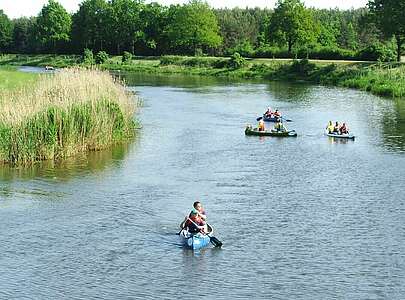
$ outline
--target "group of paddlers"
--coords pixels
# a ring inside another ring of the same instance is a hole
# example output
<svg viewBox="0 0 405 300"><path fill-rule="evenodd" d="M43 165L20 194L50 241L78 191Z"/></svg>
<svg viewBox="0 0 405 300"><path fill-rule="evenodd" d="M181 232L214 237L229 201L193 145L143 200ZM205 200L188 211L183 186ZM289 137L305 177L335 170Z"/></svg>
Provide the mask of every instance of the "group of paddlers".
<svg viewBox="0 0 405 300"><path fill-rule="evenodd" d="M259 120L258 127L258 131L265 131L265 125L263 118L270 118L275 118L276 120L274 127L272 130L274 131L281 132L285 132L288 130L287 129L283 123L282 121L282 117L281 113L277 109L273 112L271 108L269 106L263 116L264 117Z"/></svg>
<svg viewBox="0 0 405 300"><path fill-rule="evenodd" d="M327 126L326 127L327 132L330 134L337 134L341 135L345 134L349 134L349 130L347 125L344 122L341 126L337 120L335 123L335 125L334 126L332 121L329 121Z"/></svg>

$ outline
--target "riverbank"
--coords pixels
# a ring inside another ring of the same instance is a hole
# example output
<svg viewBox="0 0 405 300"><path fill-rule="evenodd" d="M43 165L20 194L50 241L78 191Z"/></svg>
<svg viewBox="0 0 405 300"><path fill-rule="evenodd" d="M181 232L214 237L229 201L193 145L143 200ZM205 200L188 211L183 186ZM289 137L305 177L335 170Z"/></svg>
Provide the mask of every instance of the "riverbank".
<svg viewBox="0 0 405 300"><path fill-rule="evenodd" d="M136 109L136 103L132 97L119 82L115 81L108 73L100 71L71 68L51 75L29 75L38 77L35 82L22 84L19 88L9 88L8 85L0 91L0 163L10 163L18 165L30 164L42 160L55 160L65 158L81 152L103 149L133 136L135 126L133 116ZM19 72L8 71L14 76L19 76Z"/></svg>
<svg viewBox="0 0 405 300"><path fill-rule="evenodd" d="M276 59L242 59L236 63L231 58L215 57L190 57L174 56L152 57L138 57L126 62L122 62L122 56L114 56L98 66L105 70L134 72L158 74L178 74L221 77L242 78L259 78L271 80L305 81L320 84L348 87L368 91L374 94L389 97L405 97L405 65L396 63L338 61L306 60ZM80 56L30 55L5 55L0 58L0 65L15 65L43 66L50 65L60 68L81 64Z"/></svg>
<svg viewBox="0 0 405 300"><path fill-rule="evenodd" d="M0 67L0 90L3 89L11 90L12 89L16 89L20 87L25 86L32 84L37 80L38 76L38 74L26 73L20 72L16 72L17 68L15 67Z"/></svg>

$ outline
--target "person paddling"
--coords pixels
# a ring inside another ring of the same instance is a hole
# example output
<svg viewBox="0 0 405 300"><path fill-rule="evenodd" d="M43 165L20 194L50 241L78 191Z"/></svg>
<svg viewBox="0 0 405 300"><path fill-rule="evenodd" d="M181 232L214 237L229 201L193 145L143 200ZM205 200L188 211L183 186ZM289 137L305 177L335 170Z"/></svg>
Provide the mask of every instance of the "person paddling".
<svg viewBox="0 0 405 300"><path fill-rule="evenodd" d="M273 114L275 118L281 118L281 114L278 110L277 108Z"/></svg>
<svg viewBox="0 0 405 300"><path fill-rule="evenodd" d="M280 118L278 118L274 127L274 131L275 130L278 132L283 132L287 131L286 127L284 125L281 121Z"/></svg>
<svg viewBox="0 0 405 300"><path fill-rule="evenodd" d="M263 120L261 119L258 124L258 131L265 131L265 125Z"/></svg>
<svg viewBox="0 0 405 300"><path fill-rule="evenodd" d="M341 127L339 128L340 134L349 134L349 130L346 124L347 123L343 123Z"/></svg>
<svg viewBox="0 0 405 300"><path fill-rule="evenodd" d="M339 134L340 130L339 122L337 121L336 120L335 125L333 131L334 134Z"/></svg>
<svg viewBox="0 0 405 300"><path fill-rule="evenodd" d="M326 129L329 134L332 134L334 130L334 127L332 121L329 121L327 126Z"/></svg>
<svg viewBox="0 0 405 300"><path fill-rule="evenodd" d="M265 117L271 118L271 117L273 114L271 107L268 107L266 112L264 114Z"/></svg>

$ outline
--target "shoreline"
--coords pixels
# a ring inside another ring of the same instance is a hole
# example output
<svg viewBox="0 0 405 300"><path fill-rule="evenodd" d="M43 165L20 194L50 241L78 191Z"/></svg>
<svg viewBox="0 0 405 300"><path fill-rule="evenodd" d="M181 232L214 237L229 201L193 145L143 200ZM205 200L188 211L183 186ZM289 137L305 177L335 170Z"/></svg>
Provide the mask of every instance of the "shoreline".
<svg viewBox="0 0 405 300"><path fill-rule="evenodd" d="M302 81L310 83L351 88L370 92L376 95L394 98L405 98L405 63L388 63L364 61L303 60L285 59L265 59L261 58L255 59L247 58L242 60L238 67L232 66L230 58L220 57L198 57L176 56L148 57L136 57L129 62L123 63L121 56L112 56L105 62L96 66L103 70L153 74L176 74L205 76L246 79L256 79L284 81ZM82 64L81 56L73 55L2 55L0 59L0 66L34 66L41 67L50 66L61 68L76 66L90 66Z"/></svg>

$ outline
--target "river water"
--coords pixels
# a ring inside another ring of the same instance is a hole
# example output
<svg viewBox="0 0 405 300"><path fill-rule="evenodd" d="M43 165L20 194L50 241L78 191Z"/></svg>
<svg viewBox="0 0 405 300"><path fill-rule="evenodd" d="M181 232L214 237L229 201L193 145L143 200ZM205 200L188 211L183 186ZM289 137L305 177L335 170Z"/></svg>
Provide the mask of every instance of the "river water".
<svg viewBox="0 0 405 300"><path fill-rule="evenodd" d="M57 163L46 162L28 169L0 167L0 299L170 299L181 298L234 299L405 299L405 101L379 98L360 91L302 84L218 81L214 79L131 75L127 77L128 84L144 100L139 116L144 127L129 144ZM224 243L222 249L209 248L195 253L183 248L176 234L179 224L197 198L203 202L218 239ZM243 132L246 123L254 123L257 116L269 105L280 110L293 121L286 126L298 132L298 138L246 137ZM334 140L322 134L328 120L346 121L357 138L353 141Z"/></svg>

